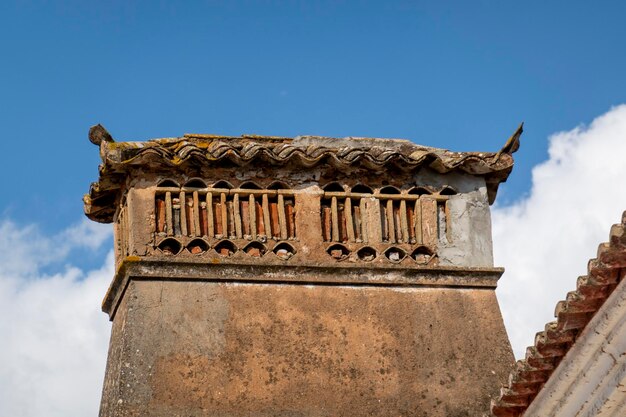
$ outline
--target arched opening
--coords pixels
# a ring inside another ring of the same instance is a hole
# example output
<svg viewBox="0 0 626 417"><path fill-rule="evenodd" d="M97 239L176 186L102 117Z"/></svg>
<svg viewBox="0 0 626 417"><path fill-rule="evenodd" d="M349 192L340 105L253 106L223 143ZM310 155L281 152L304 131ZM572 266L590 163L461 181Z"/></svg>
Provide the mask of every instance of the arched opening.
<svg viewBox="0 0 626 417"><path fill-rule="evenodd" d="M215 247L215 251L216 251L218 255L225 257L229 257L233 255L238 249L236 245L232 242L228 240L221 240Z"/></svg>
<svg viewBox="0 0 626 417"><path fill-rule="evenodd" d="M194 178L187 181L184 185L185 187L194 188L206 188L207 186L205 182L202 179L198 178Z"/></svg>
<svg viewBox="0 0 626 417"><path fill-rule="evenodd" d="M252 189L257 190L262 188L259 185L252 181L247 181L243 183L242 183L239 188L244 189Z"/></svg>
<svg viewBox="0 0 626 417"><path fill-rule="evenodd" d="M230 182L223 180L221 180L213 184L212 188L221 189L230 189L234 188L233 186Z"/></svg>
<svg viewBox="0 0 626 417"><path fill-rule="evenodd" d="M421 265L425 265L429 263L433 256L433 251L425 246L418 246L411 254L411 258L413 258L417 263Z"/></svg>
<svg viewBox="0 0 626 417"><path fill-rule="evenodd" d="M327 249L327 253L334 259L340 261L348 258L348 257L350 253L349 249L345 246L340 244L335 244L331 246Z"/></svg>
<svg viewBox="0 0 626 417"><path fill-rule="evenodd" d="M441 195L446 195L448 196L457 194L457 192L453 187L445 185L439 193Z"/></svg>
<svg viewBox="0 0 626 417"><path fill-rule="evenodd" d="M425 187L421 186L417 186L410 189L408 193L410 195L419 195L417 196L425 195L429 195L433 193L428 189Z"/></svg>
<svg viewBox="0 0 626 417"><path fill-rule="evenodd" d="M366 246L361 248L357 251L357 257L361 260L367 262L373 261L376 258L377 254L376 250L374 248Z"/></svg>
<svg viewBox="0 0 626 417"><path fill-rule="evenodd" d="M391 247L385 251L385 257L391 261L391 262L398 263L402 261L406 256L406 252L403 250L397 247Z"/></svg>
<svg viewBox="0 0 626 417"><path fill-rule="evenodd" d="M343 187L337 182L333 182L324 186L323 189L326 192L343 192L345 191Z"/></svg>
<svg viewBox="0 0 626 417"><path fill-rule="evenodd" d="M267 249L262 243L258 242L254 241L256 242L252 242L245 246L243 250L247 255L255 257L260 257L264 255L266 253Z"/></svg>
<svg viewBox="0 0 626 417"><path fill-rule="evenodd" d="M206 252L209 248L209 246L207 242L201 239L193 239L187 246L187 250L192 254L199 254L203 252Z"/></svg>
<svg viewBox="0 0 626 417"><path fill-rule="evenodd" d="M177 240L172 238L169 238L164 240L157 246L159 250L163 253L167 255L175 255L179 253L181 249L182 245Z"/></svg>
<svg viewBox="0 0 626 417"><path fill-rule="evenodd" d="M386 186L380 189L380 194L390 194L394 195L401 194L400 190L397 188L393 186Z"/></svg>
<svg viewBox="0 0 626 417"><path fill-rule="evenodd" d="M351 190L352 194L353 193L372 194L373 192L372 188L363 184L358 184L354 186L353 186Z"/></svg>
<svg viewBox="0 0 626 417"><path fill-rule="evenodd" d="M272 251L277 257L283 260L287 260L294 256L296 252L294 248L290 244L283 242L282 242L274 246L274 247Z"/></svg>
<svg viewBox="0 0 626 417"><path fill-rule="evenodd" d="M269 190L288 189L290 189L289 185L284 182L280 181L273 181L268 187Z"/></svg>
<svg viewBox="0 0 626 417"><path fill-rule="evenodd" d="M176 182L170 179L164 179L158 183L157 187L173 187L180 188L180 185Z"/></svg>

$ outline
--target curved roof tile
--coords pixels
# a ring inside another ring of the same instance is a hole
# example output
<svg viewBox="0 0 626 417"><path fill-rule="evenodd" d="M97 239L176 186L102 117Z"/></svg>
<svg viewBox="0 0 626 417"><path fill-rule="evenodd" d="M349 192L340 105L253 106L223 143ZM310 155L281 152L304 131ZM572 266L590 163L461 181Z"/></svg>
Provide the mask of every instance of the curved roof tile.
<svg viewBox="0 0 626 417"><path fill-rule="evenodd" d="M513 167L512 152L517 149L522 129L521 125L502 150L496 153L486 153L470 152L462 153L417 145L407 140L368 138L329 138L310 136L291 138L251 135L232 137L213 135L187 134L179 138L157 139L144 142L115 142L109 133L100 124L90 128L90 140L100 146L101 161L99 181L92 184L89 193L84 198L85 212L90 219L100 222L111 222L115 209L112 205L126 176L133 167L149 165L154 170L176 167L183 167L187 164L219 165L226 162L240 166L262 161L273 166L298 165L307 168L325 164L341 169L358 166L369 170L383 170L391 167L403 170L412 170L425 166L443 174L453 171L457 171L485 177L487 184L490 203L494 201L498 185L506 180Z"/></svg>
<svg viewBox="0 0 626 417"><path fill-rule="evenodd" d="M626 210L622 216L622 222L612 226L609 237L609 242L600 244L596 258L588 261L588 274L578 278L576 290L568 293L565 300L558 302L555 309L556 321L547 323L544 330L536 334L533 346L527 348L525 359L518 361L510 375L507 386L502 388L499 398L493 401L491 407L492 415L498 417L521 417L562 360L574 344L578 336L585 328L587 324L615 289L626 266Z"/></svg>

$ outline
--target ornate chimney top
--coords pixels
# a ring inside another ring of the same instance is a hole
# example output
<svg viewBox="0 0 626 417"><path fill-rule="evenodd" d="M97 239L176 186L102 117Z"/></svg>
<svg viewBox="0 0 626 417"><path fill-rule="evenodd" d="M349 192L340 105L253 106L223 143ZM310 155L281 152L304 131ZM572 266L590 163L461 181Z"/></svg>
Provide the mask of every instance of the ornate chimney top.
<svg viewBox="0 0 626 417"><path fill-rule="evenodd" d="M416 145L406 140L367 138L280 137L247 135L236 137L193 134L144 142L117 142L100 124L90 129L90 140L101 148L100 177L84 198L87 217L98 222L114 222L117 271L102 307L114 321L101 416L122 412L188 414L204 409L235 416L265 409L272 415L321 415L310 410L321 408L329 415L403 415L422 410L428 415L454 415L453 411L485 412L513 360L493 291L503 269L493 267L489 206L494 201L498 185L509 177L522 130L521 125L499 153L455 152ZM127 374L118 374L120 363L131 364Z"/></svg>

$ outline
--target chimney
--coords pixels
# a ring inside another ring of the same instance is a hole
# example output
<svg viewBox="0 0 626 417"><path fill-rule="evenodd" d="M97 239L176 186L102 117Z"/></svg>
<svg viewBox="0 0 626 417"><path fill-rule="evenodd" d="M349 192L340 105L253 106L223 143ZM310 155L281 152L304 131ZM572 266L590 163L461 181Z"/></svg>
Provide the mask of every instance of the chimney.
<svg viewBox="0 0 626 417"><path fill-rule="evenodd" d="M479 416L488 414L491 399L496 397L514 362L494 290L504 269L493 267L489 205L494 201L499 183L505 181L513 166L512 152L517 149L521 127L499 153L460 153L417 145L405 140L300 136L291 138L246 135L238 137L193 134L144 142L117 142L99 125L90 130L90 139L101 148L100 178L85 197L85 214L94 221L115 224L116 272L102 306L113 322L100 416Z"/></svg>

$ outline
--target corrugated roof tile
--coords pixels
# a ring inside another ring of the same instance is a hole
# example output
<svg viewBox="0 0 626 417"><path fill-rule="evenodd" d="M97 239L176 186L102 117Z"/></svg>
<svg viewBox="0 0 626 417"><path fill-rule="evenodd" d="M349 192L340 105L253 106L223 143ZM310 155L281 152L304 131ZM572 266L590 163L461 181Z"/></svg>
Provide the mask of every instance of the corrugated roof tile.
<svg viewBox="0 0 626 417"><path fill-rule="evenodd" d="M547 323L544 330L536 334L533 346L527 349L526 358L518 362L509 377L509 384L502 388L500 396L492 402L491 413L497 417L518 417L523 415L527 408L574 343L578 334L582 331L593 316L602 306L613 290L623 274L621 270L626 267L626 210L622 216L621 224L611 226L608 242L599 245L597 257L588 261L588 274L577 279L577 289L567 294L566 299L558 302L555 311L556 321ZM521 398L529 398L526 403Z"/></svg>

